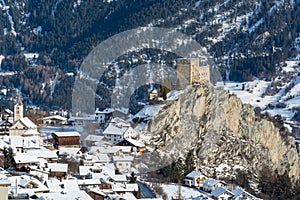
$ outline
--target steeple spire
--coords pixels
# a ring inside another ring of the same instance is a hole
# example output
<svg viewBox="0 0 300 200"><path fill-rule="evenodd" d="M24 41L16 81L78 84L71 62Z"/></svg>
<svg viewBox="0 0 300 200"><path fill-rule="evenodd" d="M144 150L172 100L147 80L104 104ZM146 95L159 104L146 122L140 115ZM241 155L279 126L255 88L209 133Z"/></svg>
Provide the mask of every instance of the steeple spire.
<svg viewBox="0 0 300 200"><path fill-rule="evenodd" d="M17 93L17 104L15 104L14 109L14 122L15 122L21 119L22 117L23 119L23 104L21 100L21 96L19 90Z"/></svg>
<svg viewBox="0 0 300 200"><path fill-rule="evenodd" d="M17 104L19 105L23 105L22 100L21 102L21 98L20 91L18 89L17 96L18 96L17 99Z"/></svg>

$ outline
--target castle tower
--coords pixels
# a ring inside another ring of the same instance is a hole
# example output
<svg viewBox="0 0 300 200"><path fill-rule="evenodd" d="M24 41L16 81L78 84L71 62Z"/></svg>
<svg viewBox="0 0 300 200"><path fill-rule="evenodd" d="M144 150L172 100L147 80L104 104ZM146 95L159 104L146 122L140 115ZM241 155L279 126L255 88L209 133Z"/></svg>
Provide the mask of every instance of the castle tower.
<svg viewBox="0 0 300 200"><path fill-rule="evenodd" d="M15 122L21 119L22 117L23 119L23 104L21 100L20 94L18 94L18 97L17 104L14 105L14 122Z"/></svg>
<svg viewBox="0 0 300 200"><path fill-rule="evenodd" d="M189 85L191 85L205 81L210 81L210 69L209 65L200 66L200 59L198 58L191 58L187 59L185 58L181 59L183 58L177 60L177 69L178 83L177 85L178 89L183 89L187 87Z"/></svg>

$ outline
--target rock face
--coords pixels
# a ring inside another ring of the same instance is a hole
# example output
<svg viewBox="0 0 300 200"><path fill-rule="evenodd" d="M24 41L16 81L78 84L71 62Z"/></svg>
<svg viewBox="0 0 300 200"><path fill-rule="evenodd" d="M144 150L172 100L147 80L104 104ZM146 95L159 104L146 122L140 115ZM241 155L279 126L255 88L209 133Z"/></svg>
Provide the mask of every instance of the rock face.
<svg viewBox="0 0 300 200"><path fill-rule="evenodd" d="M147 127L148 131L152 132L156 141L151 144L156 147L163 148L167 151L172 152L186 152L191 149L196 149L197 167L205 173L210 176L214 174L220 177L235 177L238 168L250 173L253 180L257 180L260 169L266 166L268 166L282 174L288 168L290 177L299 178L299 159L294 139L292 137L282 138L278 130L273 123L265 119L257 117L252 106L242 104L241 100L225 91L214 89L212 85L208 84L203 84L188 88L184 93L179 96L177 100L168 104L152 121Z"/></svg>

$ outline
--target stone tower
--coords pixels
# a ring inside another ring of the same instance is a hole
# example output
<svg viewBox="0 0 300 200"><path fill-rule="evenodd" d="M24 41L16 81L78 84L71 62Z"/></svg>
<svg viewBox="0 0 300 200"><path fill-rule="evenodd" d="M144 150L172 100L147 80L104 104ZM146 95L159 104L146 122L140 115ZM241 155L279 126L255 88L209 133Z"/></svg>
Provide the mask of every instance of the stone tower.
<svg viewBox="0 0 300 200"><path fill-rule="evenodd" d="M202 63L200 67L200 59L198 58L191 58L185 59L187 58L182 58L177 60L177 71L178 81L177 88L179 89L183 89L187 87L189 85L191 85L205 81L209 81L210 83L210 69L209 65L202 65Z"/></svg>
<svg viewBox="0 0 300 200"><path fill-rule="evenodd" d="M20 94L18 94L18 97L17 104L14 105L14 122L15 122L21 119L22 117L23 119L23 104L21 100Z"/></svg>

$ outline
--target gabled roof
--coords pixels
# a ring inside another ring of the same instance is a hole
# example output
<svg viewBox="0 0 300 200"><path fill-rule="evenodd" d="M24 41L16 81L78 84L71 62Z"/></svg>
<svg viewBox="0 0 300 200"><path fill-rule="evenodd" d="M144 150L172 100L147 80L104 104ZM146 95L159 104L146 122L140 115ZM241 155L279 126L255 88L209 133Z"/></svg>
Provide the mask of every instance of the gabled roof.
<svg viewBox="0 0 300 200"><path fill-rule="evenodd" d="M52 115L54 116L50 116L42 118L42 120L47 120L51 119L63 121L66 121L68 119L65 117L63 117L59 115Z"/></svg>
<svg viewBox="0 0 300 200"><path fill-rule="evenodd" d="M116 118L112 118L109 123L115 123L113 124L121 122L126 123L126 121L118 117L114 117Z"/></svg>
<svg viewBox="0 0 300 200"><path fill-rule="evenodd" d="M10 109L6 109L3 111L9 114L13 114L13 110L12 112Z"/></svg>
<svg viewBox="0 0 300 200"><path fill-rule="evenodd" d="M201 183L204 185L208 185L207 186L211 187L215 185L220 182L221 182L221 180L217 180L212 178L209 178L205 180Z"/></svg>
<svg viewBox="0 0 300 200"><path fill-rule="evenodd" d="M80 133L79 133L75 131L71 131L69 132L54 132L53 134L57 136L58 137L66 137L79 136L80 138Z"/></svg>
<svg viewBox="0 0 300 200"><path fill-rule="evenodd" d="M82 148L73 148L69 147L71 148L65 147L60 147L59 150L59 155L67 154L68 155L73 156L79 153L81 149Z"/></svg>
<svg viewBox="0 0 300 200"><path fill-rule="evenodd" d="M140 141L133 139L129 138L125 138L125 140L132 144L133 146L138 147L145 147L145 144L144 144Z"/></svg>
<svg viewBox="0 0 300 200"><path fill-rule="evenodd" d="M132 156L126 156L122 155L120 156L113 156L113 160L114 162L118 161L118 162L123 161L127 162L126 161L132 162L134 159L134 157Z"/></svg>
<svg viewBox="0 0 300 200"><path fill-rule="evenodd" d="M190 173L186 175L186 178L190 178L193 179L198 177L202 175L199 171L194 171L190 172Z"/></svg>
<svg viewBox="0 0 300 200"><path fill-rule="evenodd" d="M122 130L122 129L115 126L111 124L104 130L103 134L106 135L120 135L122 136L124 134L125 130Z"/></svg>
<svg viewBox="0 0 300 200"><path fill-rule="evenodd" d="M20 147L27 148L39 148L39 140L38 136L31 136L27 137L17 136L4 136L3 139L4 141L9 143L13 149L14 148Z"/></svg>
<svg viewBox="0 0 300 200"><path fill-rule="evenodd" d="M218 197L224 193L226 192L233 196L234 194L230 191L222 187L218 187L210 193L212 194L212 195L216 197Z"/></svg>
<svg viewBox="0 0 300 200"><path fill-rule="evenodd" d="M48 163L48 168L49 172L51 169L51 172L67 172L68 168L68 164L62 163Z"/></svg>
<svg viewBox="0 0 300 200"><path fill-rule="evenodd" d="M127 179L125 175L116 174L118 175L114 174L116 175L111 175L110 177L113 181L120 182L127 182Z"/></svg>
<svg viewBox="0 0 300 200"><path fill-rule="evenodd" d="M30 129L36 129L37 127L37 125L32 122L28 117L23 117L25 118L21 118L20 121L20 122L24 124L24 126L25 126Z"/></svg>
<svg viewBox="0 0 300 200"><path fill-rule="evenodd" d="M96 141L94 142L99 141L104 139L104 136L94 135L89 135L83 140L86 141Z"/></svg>
<svg viewBox="0 0 300 200"><path fill-rule="evenodd" d="M14 161L15 159L16 164L29 163L39 163L39 160L37 156L32 155L28 155L25 153L19 153L14 156Z"/></svg>

